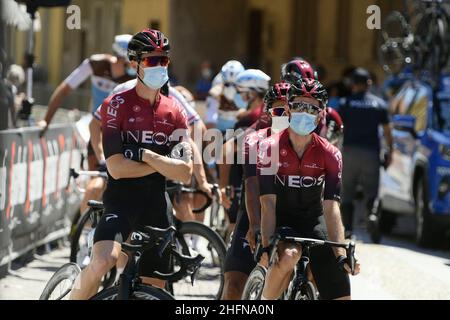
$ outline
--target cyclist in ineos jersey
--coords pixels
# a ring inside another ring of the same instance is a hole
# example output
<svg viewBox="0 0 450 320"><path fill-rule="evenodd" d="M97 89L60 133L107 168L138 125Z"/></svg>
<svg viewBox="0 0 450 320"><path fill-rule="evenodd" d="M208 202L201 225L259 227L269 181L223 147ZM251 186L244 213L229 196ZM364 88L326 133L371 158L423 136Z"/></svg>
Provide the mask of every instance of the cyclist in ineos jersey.
<svg viewBox="0 0 450 320"><path fill-rule="evenodd" d="M137 56L138 66L137 75L138 81L135 88L108 97L102 104L102 126L103 144L109 177L103 199L105 211L95 231L92 258L90 264L81 272L71 293L71 299L87 299L97 292L101 279L116 263L121 251L121 243L127 239L132 230L146 225L162 228L168 227L171 223L172 210L165 190L166 178L188 183L192 174L192 152L190 146L186 141L188 137L186 113L177 102L166 97L160 93L160 89L168 80L167 67L169 63L169 41L159 30L145 29L132 37L129 48ZM168 274L170 258L166 251L162 258L147 252L142 256L139 273L143 278L144 282L161 287L165 285L164 281L146 277L155 269Z"/></svg>
<svg viewBox="0 0 450 320"><path fill-rule="evenodd" d="M274 235L277 227L288 227L290 235L320 239L329 239L338 242L344 242L344 231L339 208L342 165L342 158L339 150L313 132L324 112L327 101L327 94L322 84L314 79L304 79L291 85L288 93L290 124L289 128L260 142L258 157L258 171L261 207L261 229L263 252L260 263L267 267L270 238ZM311 270L322 299L350 299L350 283L348 275L350 271L344 249L338 248L333 249L324 246L310 249ZM301 255L301 249L298 245L287 243L280 243L278 250L278 258L274 264L269 267L262 295L263 300L279 298L289 283L291 274ZM359 273L359 263L355 264L355 274Z"/></svg>
<svg viewBox="0 0 450 320"><path fill-rule="evenodd" d="M258 142L273 133L277 133L287 128L289 124L285 106L287 103L286 94L290 85L287 83L280 83L270 87L264 98L265 110L264 114L250 127L244 133L242 152L244 161L243 168L243 182L238 214L236 224L227 254L225 262L225 278L223 299L240 299L247 279L250 273L256 264L252 252L255 246L255 234L259 231L260 227L259 185L256 175L256 158Z"/></svg>

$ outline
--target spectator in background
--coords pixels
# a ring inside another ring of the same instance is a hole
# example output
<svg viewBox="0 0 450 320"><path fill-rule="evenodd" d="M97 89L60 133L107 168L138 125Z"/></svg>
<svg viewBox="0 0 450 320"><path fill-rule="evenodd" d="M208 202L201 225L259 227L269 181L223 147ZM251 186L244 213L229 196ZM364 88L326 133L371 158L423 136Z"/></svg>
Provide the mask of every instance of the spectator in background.
<svg viewBox="0 0 450 320"><path fill-rule="evenodd" d="M343 160L343 170L342 179L343 192L342 209L346 238L351 238L353 233L353 215L354 209L353 202L358 184L362 184L368 217L371 213L378 194L380 167L380 149L379 126L382 125L387 148L388 148L385 163L386 168L390 164L392 152L392 137L387 107L385 101L369 92L372 81L369 72L362 68L356 68L349 79L352 94L346 98L342 99L340 106L337 110L342 118L344 125Z"/></svg>
<svg viewBox="0 0 450 320"><path fill-rule="evenodd" d="M199 100L205 100L208 95L210 88L211 90L213 73L211 66L211 64L209 61L205 61L201 63L200 68L200 78L197 82L195 88L196 94L196 98Z"/></svg>
<svg viewBox="0 0 450 320"><path fill-rule="evenodd" d="M9 110L8 111L7 121L8 123L7 128L16 127L16 115L18 110L22 103L22 101L25 97L25 93L21 92L22 87L25 82L25 73L23 68L19 65L13 64L8 69L5 81L7 102L6 104Z"/></svg>

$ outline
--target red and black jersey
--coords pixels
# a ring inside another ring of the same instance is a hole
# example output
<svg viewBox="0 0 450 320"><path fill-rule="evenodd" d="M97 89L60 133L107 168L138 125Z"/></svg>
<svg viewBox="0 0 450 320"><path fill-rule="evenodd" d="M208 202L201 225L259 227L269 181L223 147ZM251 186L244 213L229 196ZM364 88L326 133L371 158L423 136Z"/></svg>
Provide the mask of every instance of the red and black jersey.
<svg viewBox="0 0 450 320"><path fill-rule="evenodd" d="M300 159L294 150L289 139L289 128L262 141L259 144L257 164L261 195L272 194L277 195L276 215L311 217L322 215L323 211L322 199L340 201L340 195L342 168L342 157L340 151L326 140L313 133L311 141Z"/></svg>
<svg viewBox="0 0 450 320"><path fill-rule="evenodd" d="M187 118L184 109L174 100L159 94L154 105L150 105L149 101L138 96L136 90L133 88L111 96L104 100L101 109L102 130L104 154L106 159L115 154L122 154L125 145L134 145L148 149L162 155L169 155L174 145L180 142L183 137L187 137ZM114 180L111 176L108 180L108 187L105 193L109 194L108 189L113 189L131 196L134 193L155 191L155 187L161 191L165 191L165 178L157 172L145 177Z"/></svg>

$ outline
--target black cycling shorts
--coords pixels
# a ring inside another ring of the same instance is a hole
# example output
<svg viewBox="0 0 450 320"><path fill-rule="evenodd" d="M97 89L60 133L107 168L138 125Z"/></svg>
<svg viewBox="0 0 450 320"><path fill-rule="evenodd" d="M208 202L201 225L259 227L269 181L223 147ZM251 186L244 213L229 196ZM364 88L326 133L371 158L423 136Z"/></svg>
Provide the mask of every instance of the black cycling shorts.
<svg viewBox="0 0 450 320"><path fill-rule="evenodd" d="M135 204L131 201L120 206L117 204L104 203L105 207L105 211L96 228L94 236L94 243L101 241L108 240L121 243L127 240L132 231L139 229L145 226L150 226L160 228L166 228L172 224L173 219L172 205L166 192L164 197L154 197L148 203L152 205L144 206ZM170 254L167 249L162 258L158 258L157 253L146 252L142 255L138 272L142 276L150 276L155 269L163 273L169 273Z"/></svg>
<svg viewBox="0 0 450 320"><path fill-rule="evenodd" d="M248 242L246 239L246 233L239 229L235 228L231 236L230 244L227 251L224 270L225 272L236 271L249 275L256 265Z"/></svg>
<svg viewBox="0 0 450 320"><path fill-rule="evenodd" d="M339 267L333 249L327 246L318 246L310 249L310 267L319 291L321 299L328 300L334 299L351 295L349 275ZM323 215L313 219L302 219L297 216L293 217L282 216L277 218L277 227L289 226L292 230L283 230L283 233L292 236L328 240L328 235Z"/></svg>

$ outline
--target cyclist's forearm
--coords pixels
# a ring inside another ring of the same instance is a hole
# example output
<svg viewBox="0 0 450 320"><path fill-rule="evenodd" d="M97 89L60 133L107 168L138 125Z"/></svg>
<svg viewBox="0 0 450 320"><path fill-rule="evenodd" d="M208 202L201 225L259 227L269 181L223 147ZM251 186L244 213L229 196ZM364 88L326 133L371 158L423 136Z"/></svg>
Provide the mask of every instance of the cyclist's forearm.
<svg viewBox="0 0 450 320"><path fill-rule="evenodd" d="M270 243L270 239L275 232L276 220L275 209L276 199L276 195L264 195L260 197L261 205L261 231L262 243L263 247L267 247Z"/></svg>
<svg viewBox="0 0 450 320"><path fill-rule="evenodd" d="M135 161L127 159L121 154L115 154L110 156L106 161L109 174L115 179L132 178L136 178L143 177L156 172L156 170L149 165L145 163Z"/></svg>
<svg viewBox="0 0 450 320"><path fill-rule="evenodd" d="M230 140L223 145L222 152L222 163L218 164L219 174L219 186L220 188L224 188L229 185L229 177L231 168L231 164L229 164L227 160L233 159L234 147L234 142Z"/></svg>
<svg viewBox="0 0 450 320"><path fill-rule="evenodd" d="M250 177L245 180L245 203L250 227L261 229L261 218L260 214L261 210L261 207L259 199L259 184L258 179L255 175L255 177Z"/></svg>
<svg viewBox="0 0 450 320"><path fill-rule="evenodd" d="M199 184L200 185L206 184L207 180L205 170L203 165L201 153L194 141L191 138L190 141L192 148L194 160L193 167L193 172L194 176Z"/></svg>
<svg viewBox="0 0 450 320"><path fill-rule="evenodd" d="M343 227L341 215L338 202L331 200L324 200L323 204L324 208L324 216L329 239L330 241L339 242L345 242L344 231L344 227ZM345 249L341 248L333 248L336 256L342 255L346 255Z"/></svg>
<svg viewBox="0 0 450 320"><path fill-rule="evenodd" d="M101 128L101 124L100 121L95 118L93 118L90 123L89 126L91 142L92 147L97 158L100 162L105 160L104 156L102 140Z"/></svg>
<svg viewBox="0 0 450 320"><path fill-rule="evenodd" d="M192 176L192 161L190 160L186 162L182 160L169 158L158 154L149 150L146 150L143 155L142 160L168 179L178 181L187 184L189 183Z"/></svg>
<svg viewBox="0 0 450 320"><path fill-rule="evenodd" d="M46 114L44 118L44 119L49 125L53 117L57 110L61 105L63 101L64 98L72 92L72 90L68 84L64 82L60 84L52 95L49 102Z"/></svg>

